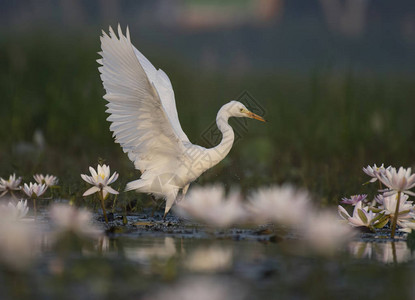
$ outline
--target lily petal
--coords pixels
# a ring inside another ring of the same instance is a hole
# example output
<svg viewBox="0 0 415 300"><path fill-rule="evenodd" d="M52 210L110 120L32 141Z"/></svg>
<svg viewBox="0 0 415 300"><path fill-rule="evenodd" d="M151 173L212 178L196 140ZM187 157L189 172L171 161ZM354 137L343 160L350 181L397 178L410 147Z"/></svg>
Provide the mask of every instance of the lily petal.
<svg viewBox="0 0 415 300"><path fill-rule="evenodd" d="M84 197L92 194L96 192L98 192L101 190L98 187L94 186L90 188L86 191L85 191L83 195Z"/></svg>

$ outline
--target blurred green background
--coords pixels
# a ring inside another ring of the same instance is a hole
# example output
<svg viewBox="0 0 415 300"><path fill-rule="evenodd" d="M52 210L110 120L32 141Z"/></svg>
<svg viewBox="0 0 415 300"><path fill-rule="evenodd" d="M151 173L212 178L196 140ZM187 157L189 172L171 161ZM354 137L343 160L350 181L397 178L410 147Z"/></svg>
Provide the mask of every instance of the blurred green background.
<svg viewBox="0 0 415 300"><path fill-rule="evenodd" d="M95 61L99 56L101 31L120 22L123 28L129 24L133 44L157 67L161 68L170 76L175 92L177 106L182 127L193 143L210 146L202 134L210 128L218 110L222 105L247 91L265 112L266 124L251 120L247 121L238 141L226 159L201 177L199 183L222 182L229 186L240 185L245 192L261 185L287 182L309 189L322 205L338 203L340 197L370 191L360 185L368 179L361 170L363 166L382 163L409 167L414 165L415 151L415 71L415 9L410 1L402 1L398 7L390 1L285 1L279 0L219 1L26 1L0 3L0 104L0 176L4 177L14 172L28 180L36 172L55 174L61 179L63 197L74 196L80 198L84 186L79 175L102 159L120 174L119 187L138 177L139 173L111 137L105 111L104 92ZM120 197L138 197L133 192Z"/></svg>

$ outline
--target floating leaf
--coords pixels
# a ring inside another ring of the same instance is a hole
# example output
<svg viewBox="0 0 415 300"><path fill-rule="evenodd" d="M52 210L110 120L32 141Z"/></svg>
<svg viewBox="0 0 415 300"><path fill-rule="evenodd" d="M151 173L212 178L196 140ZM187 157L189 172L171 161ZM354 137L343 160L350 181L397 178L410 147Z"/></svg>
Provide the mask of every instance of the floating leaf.
<svg viewBox="0 0 415 300"><path fill-rule="evenodd" d="M150 226L154 224L150 222L135 222L137 223L133 223L133 225L138 226Z"/></svg>

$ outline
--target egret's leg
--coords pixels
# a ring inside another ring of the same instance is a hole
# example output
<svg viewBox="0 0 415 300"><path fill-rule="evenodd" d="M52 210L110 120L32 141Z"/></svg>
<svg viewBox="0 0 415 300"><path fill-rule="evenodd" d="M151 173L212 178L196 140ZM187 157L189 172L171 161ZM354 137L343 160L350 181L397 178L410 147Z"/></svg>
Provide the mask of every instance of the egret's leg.
<svg viewBox="0 0 415 300"><path fill-rule="evenodd" d="M159 207L156 199L153 195L150 195L153 202L153 205L151 213L151 217L154 217L154 214L155 212L158 208Z"/></svg>

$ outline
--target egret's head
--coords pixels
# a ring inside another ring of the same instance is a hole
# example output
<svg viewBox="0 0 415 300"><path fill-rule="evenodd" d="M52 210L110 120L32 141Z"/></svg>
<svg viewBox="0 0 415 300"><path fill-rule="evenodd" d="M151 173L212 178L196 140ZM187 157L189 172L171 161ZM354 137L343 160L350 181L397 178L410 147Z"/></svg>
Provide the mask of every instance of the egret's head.
<svg viewBox="0 0 415 300"><path fill-rule="evenodd" d="M264 122L266 122L266 120L260 116L254 113L253 113L246 108L245 105L238 101L232 101L228 103L228 112L230 116L235 117L245 117L255 119Z"/></svg>

